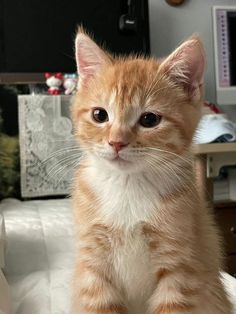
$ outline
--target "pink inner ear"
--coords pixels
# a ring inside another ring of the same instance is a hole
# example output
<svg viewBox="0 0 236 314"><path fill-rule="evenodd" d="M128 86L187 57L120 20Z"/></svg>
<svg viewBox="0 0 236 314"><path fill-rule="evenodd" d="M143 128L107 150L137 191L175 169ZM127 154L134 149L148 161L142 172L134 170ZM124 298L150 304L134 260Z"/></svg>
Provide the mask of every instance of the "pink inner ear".
<svg viewBox="0 0 236 314"><path fill-rule="evenodd" d="M164 70L178 83L182 84L185 90L189 93L190 97L194 96L197 91L197 89L201 87L204 79L205 61L204 51L201 43L198 38L192 38L184 43L171 54L163 63Z"/></svg>
<svg viewBox="0 0 236 314"><path fill-rule="evenodd" d="M187 48L186 55L187 62L189 74L189 82L193 84L201 85L203 84L203 80L205 67L205 60L203 51L201 50L199 46L193 45L189 50L189 52Z"/></svg>
<svg viewBox="0 0 236 314"><path fill-rule="evenodd" d="M90 51L91 49L90 45L93 43L83 35L78 35L76 41L76 60L78 72L79 75L82 80L88 80L93 74L93 66L94 61L92 61L91 57L95 58L92 56Z"/></svg>
<svg viewBox="0 0 236 314"><path fill-rule="evenodd" d="M91 60L89 61L86 57L86 55L83 55L83 52L81 52L81 57L79 54L80 52L78 52L78 57L77 63L78 71L79 76L80 76L84 83L88 81L96 72L96 67L99 67L100 62L94 63L93 64Z"/></svg>
<svg viewBox="0 0 236 314"><path fill-rule="evenodd" d="M97 45L92 39L83 33L78 33L75 44L76 46L76 61L77 65L78 73L80 77L80 81L84 84L88 82L90 78L96 75L102 68L105 65L109 62L109 59L105 52L99 47Z"/></svg>

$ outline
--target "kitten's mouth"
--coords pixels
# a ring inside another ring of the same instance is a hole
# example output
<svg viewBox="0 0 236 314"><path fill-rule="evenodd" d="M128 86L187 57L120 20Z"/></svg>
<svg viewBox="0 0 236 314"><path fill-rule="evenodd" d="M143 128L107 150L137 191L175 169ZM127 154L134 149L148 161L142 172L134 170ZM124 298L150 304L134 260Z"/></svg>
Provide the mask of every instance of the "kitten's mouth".
<svg viewBox="0 0 236 314"><path fill-rule="evenodd" d="M130 161L124 159L118 155L113 159L112 158L111 162L118 163L123 163L121 164L126 163L130 163Z"/></svg>

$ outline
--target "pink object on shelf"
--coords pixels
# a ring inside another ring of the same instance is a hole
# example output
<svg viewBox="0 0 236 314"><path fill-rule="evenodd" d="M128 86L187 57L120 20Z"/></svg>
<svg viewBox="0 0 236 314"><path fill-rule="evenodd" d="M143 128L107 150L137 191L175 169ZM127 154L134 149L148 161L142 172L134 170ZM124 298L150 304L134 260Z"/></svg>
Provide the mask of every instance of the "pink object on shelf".
<svg viewBox="0 0 236 314"><path fill-rule="evenodd" d="M214 104L208 101L204 101L204 106L208 108L207 109L211 110L210 111L209 113L217 113L215 114L221 113L220 109Z"/></svg>

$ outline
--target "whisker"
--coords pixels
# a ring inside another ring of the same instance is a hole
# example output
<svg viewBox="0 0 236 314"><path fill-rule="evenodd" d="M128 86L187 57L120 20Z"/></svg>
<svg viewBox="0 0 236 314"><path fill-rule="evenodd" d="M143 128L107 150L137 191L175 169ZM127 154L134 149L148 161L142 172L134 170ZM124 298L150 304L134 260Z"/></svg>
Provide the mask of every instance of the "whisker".
<svg viewBox="0 0 236 314"><path fill-rule="evenodd" d="M77 142L75 138L73 137L71 138L57 139L53 139L53 142L69 142L67 143L75 142L76 145L77 143Z"/></svg>
<svg viewBox="0 0 236 314"><path fill-rule="evenodd" d="M47 173L48 176L51 176L51 174L56 172L58 168L59 169L63 167L63 165L67 167L68 166L68 162L81 159L81 156L76 155L78 154L75 154L65 157L57 162L57 163L52 166L48 168ZM66 162L66 165L63 164Z"/></svg>
<svg viewBox="0 0 236 314"><path fill-rule="evenodd" d="M176 177L180 184L186 188L186 190L188 190L192 192L194 196L196 193L196 183L193 179L193 177L191 169L187 169L187 172L184 172L181 166L182 165L177 162L172 160L171 163L165 158L164 159L162 158L161 160L162 164L163 162L162 167L164 166L167 170L169 176L170 173ZM156 156L151 155L152 160L155 165L156 160ZM170 165L174 164L176 167L174 168ZM167 164L166 159L168 162ZM159 162L159 157L158 160Z"/></svg>
<svg viewBox="0 0 236 314"><path fill-rule="evenodd" d="M172 169L170 173L170 169L169 164L167 169L166 165L162 166L161 170L164 174L163 178L164 178L168 179L164 181L168 192L172 193L171 184L171 179L174 177L178 180L180 184L178 185L177 189L180 189L180 186L184 187L186 190L187 191L196 192L195 188L193 191L188 181L188 184L187 184L179 177L178 172L177 174L173 168ZM157 173L157 169L155 163L154 163L149 160L146 161L150 164L150 166L151 168L154 173ZM194 198L198 196L196 193L192 194ZM191 205L190 203L187 204ZM186 204L188 203L186 202L185 202ZM176 185L175 186L176 188ZM173 189L173 186L172 187ZM197 201L197 198L196 199Z"/></svg>
<svg viewBox="0 0 236 314"><path fill-rule="evenodd" d="M192 165L193 163L194 162L190 159L187 159L187 158L170 151L161 149L159 148L150 147L146 147L147 148L145 149L152 150L165 153L172 155Z"/></svg>
<svg viewBox="0 0 236 314"><path fill-rule="evenodd" d="M157 170L156 164L153 162L149 160L146 161L150 164L151 170L159 176L160 176L160 172L158 171ZM170 174L167 170L166 167L162 167L161 171L162 171L163 174L164 172L164 179L168 179L168 178ZM167 188L167 191L170 192L171 192L171 187L169 182L167 181L169 180L165 180L163 181L162 182L162 183L165 182L165 188Z"/></svg>
<svg viewBox="0 0 236 314"><path fill-rule="evenodd" d="M52 170L50 174L47 174L47 177L55 180L58 181L57 178L59 175L60 173L60 176L63 176L62 179L64 178L63 172L64 174L64 172L68 173L68 172L73 170L74 169L70 166L74 164L75 160L71 160L71 161L66 164L66 165L58 167L60 168L55 168L53 172L52 173Z"/></svg>
<svg viewBox="0 0 236 314"><path fill-rule="evenodd" d="M76 159L75 161L70 164L70 169L68 169L65 171L66 172L62 174L61 177L57 183L58 185L62 180L66 175L67 175L69 171L72 171L77 168L80 164Z"/></svg>
<svg viewBox="0 0 236 314"><path fill-rule="evenodd" d="M43 164L44 164L48 162L52 159L60 156L64 154L74 152L78 152L82 153L82 150L80 148L76 147L68 147L61 149L54 152L49 155L49 156L40 162Z"/></svg>

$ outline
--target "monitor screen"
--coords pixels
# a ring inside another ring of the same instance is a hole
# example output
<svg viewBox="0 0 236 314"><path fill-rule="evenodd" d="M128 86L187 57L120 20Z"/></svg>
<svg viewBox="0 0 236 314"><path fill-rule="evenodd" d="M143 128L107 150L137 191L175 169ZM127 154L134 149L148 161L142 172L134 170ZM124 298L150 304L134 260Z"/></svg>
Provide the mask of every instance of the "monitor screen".
<svg viewBox="0 0 236 314"><path fill-rule="evenodd" d="M75 72L74 47L74 39L76 31L79 25L83 25L88 32L94 35L95 39L98 43L103 45L110 51L116 53L149 53L148 12L148 0L141 0L131 1L133 13L137 22L135 30L130 32L121 30L119 26L119 21L122 15L128 14L130 1L124 0L118 0L114 1L108 0L72 0L68 1L62 0L19 0L0 0L0 72L5 72L9 73L18 72L28 73L49 72Z"/></svg>
<svg viewBox="0 0 236 314"><path fill-rule="evenodd" d="M213 8L213 16L214 46L215 62L216 84L216 89L217 103L221 105L236 105L236 43L235 39L236 27L236 6L224 6L217 7L219 6Z"/></svg>
<svg viewBox="0 0 236 314"><path fill-rule="evenodd" d="M235 39L236 29L236 12L230 12L232 11L228 12L227 13L228 27L228 31L229 49L230 53L229 57L230 67L230 85L232 86L236 86L236 43Z"/></svg>

